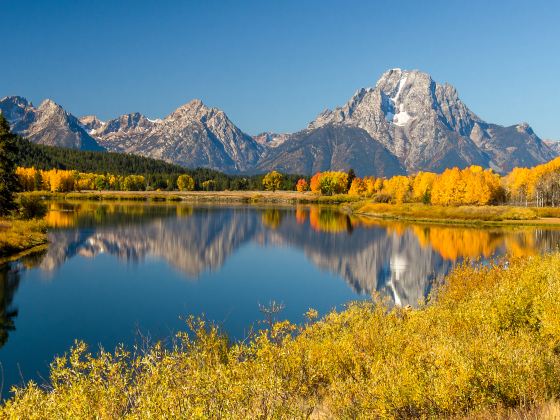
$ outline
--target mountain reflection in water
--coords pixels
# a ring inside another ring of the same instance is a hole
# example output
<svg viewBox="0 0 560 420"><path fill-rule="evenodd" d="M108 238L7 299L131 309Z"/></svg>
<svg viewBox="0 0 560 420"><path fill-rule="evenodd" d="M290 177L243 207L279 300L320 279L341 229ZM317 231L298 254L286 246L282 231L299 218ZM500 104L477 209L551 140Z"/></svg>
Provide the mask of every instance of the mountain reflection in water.
<svg viewBox="0 0 560 420"><path fill-rule="evenodd" d="M316 266L340 276L359 294L381 293L400 305L415 305L428 294L434 281L443 277L455 263L468 257L488 259L506 254L517 256L534 254L555 248L560 240L560 231L534 228L494 229L420 225L376 220L371 218L349 216L334 209L316 206L301 206L294 208L272 208L170 205L76 203L52 203L47 220L52 229L50 233L50 246L39 266L46 271L54 271L68 259L76 255L93 258L100 253L111 254L126 262L140 262L149 257L163 260L182 272L190 279L196 279L202 272L219 270L226 260L244 244L253 241L264 246L291 247L302 251Z"/></svg>

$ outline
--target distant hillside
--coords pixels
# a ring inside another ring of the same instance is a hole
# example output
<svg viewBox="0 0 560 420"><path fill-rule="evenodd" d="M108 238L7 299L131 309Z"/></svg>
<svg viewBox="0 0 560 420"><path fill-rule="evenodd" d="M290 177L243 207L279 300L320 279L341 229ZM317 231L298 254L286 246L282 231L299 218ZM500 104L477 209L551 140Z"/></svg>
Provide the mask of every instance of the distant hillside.
<svg viewBox="0 0 560 420"><path fill-rule="evenodd" d="M200 168L190 169L160 160L124 153L93 151L86 151L36 144L20 137L17 142L18 148L17 165L20 166L46 170L55 169L76 170L80 172L85 172L103 174L109 173L117 175L125 175L138 174L146 176L148 186L153 189L173 189L178 175L187 173L192 176L195 181L195 189L203 189L202 182L209 180L214 181L212 189L219 190L262 190L262 181L263 175L230 175L214 170L206 168ZM299 175L292 175L286 174L281 189L293 190Z"/></svg>
<svg viewBox="0 0 560 420"><path fill-rule="evenodd" d="M130 154L95 151L86 151L36 144L20 137L18 144L18 149L17 165L47 170L52 169L61 169L76 170L81 172L110 173L122 175L151 173L156 174L186 173L192 172L181 166L168 163L164 161ZM220 172L212 171L218 174Z"/></svg>

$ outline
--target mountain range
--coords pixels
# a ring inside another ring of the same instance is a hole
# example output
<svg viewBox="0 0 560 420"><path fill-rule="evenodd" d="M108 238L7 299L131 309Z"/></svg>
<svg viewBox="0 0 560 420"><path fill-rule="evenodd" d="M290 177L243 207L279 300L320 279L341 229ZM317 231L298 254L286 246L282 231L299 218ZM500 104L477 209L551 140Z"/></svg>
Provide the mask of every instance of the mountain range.
<svg viewBox="0 0 560 420"><path fill-rule="evenodd" d="M436 83L427 73L415 70L391 69L383 74L374 87L359 89L344 106L322 112L305 128L295 133L278 133L267 132L252 136L239 129L222 110L207 106L197 99L190 101L162 119L150 119L139 113L126 114L108 121L102 121L93 115L76 118L51 100L45 100L36 108L24 98L16 96L5 97L0 100L0 110L15 132L37 143L86 150L103 150L134 154L161 159L188 167L206 167L229 173L254 173L272 170L309 175L318 171L354 169L358 175L390 176L426 170L440 172L446 168L456 166L480 165L504 173L517 166L532 166L549 161L560 154L560 143L540 139L526 122L506 127L484 121L470 110L460 99L453 85Z"/></svg>

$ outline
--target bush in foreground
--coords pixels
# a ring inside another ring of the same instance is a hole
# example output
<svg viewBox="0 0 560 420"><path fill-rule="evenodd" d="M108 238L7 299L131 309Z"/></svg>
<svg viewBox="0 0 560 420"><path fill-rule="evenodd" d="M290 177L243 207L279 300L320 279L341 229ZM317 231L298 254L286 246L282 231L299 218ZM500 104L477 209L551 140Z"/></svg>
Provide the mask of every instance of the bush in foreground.
<svg viewBox="0 0 560 420"><path fill-rule="evenodd" d="M0 258L4 257L24 251L47 242L46 223L42 220L36 220L0 219Z"/></svg>
<svg viewBox="0 0 560 420"><path fill-rule="evenodd" d="M286 322L278 323L247 342L232 344L211 325L191 320L193 334L179 333L175 347L167 351L159 344L146 352L132 355L123 349L91 356L83 343L78 343L66 358L57 359L51 366L52 388L42 389L32 383L20 390L3 407L0 417L19 418L291 418L312 415L339 418L390 418L458 416L511 408L528 407L556 399L560 394L560 253L484 266L462 266L455 270L429 302L421 305L419 309L389 308L379 302L353 303L342 313L333 312L315 323L316 312L309 311L309 324L299 327Z"/></svg>
<svg viewBox="0 0 560 420"><path fill-rule="evenodd" d="M35 194L21 194L19 197L19 212L22 218L27 220L41 218L45 216L47 212L47 206L44 202L43 198Z"/></svg>

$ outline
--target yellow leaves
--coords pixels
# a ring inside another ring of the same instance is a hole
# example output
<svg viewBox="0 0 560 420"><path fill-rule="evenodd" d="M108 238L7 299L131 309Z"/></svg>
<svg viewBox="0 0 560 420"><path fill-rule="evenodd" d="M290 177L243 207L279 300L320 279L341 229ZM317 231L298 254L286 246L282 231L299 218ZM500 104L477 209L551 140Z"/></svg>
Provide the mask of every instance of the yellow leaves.
<svg viewBox="0 0 560 420"><path fill-rule="evenodd" d="M419 172L414 178L412 189L412 197L414 201L421 202L427 204L430 202L432 189L434 182L437 177L436 173L426 172Z"/></svg>
<svg viewBox="0 0 560 420"><path fill-rule="evenodd" d="M556 158L550 162L530 168L514 168L504 179L504 184L508 190L513 201L526 204L530 201L537 200L537 206L550 205L557 205L560 198L560 158Z"/></svg>
<svg viewBox="0 0 560 420"><path fill-rule="evenodd" d="M401 204L404 202L410 191L411 185L410 179L405 176L395 176L384 182L384 191L393 198L396 204Z"/></svg>
<svg viewBox="0 0 560 420"><path fill-rule="evenodd" d="M304 192L308 190L308 185L307 181L303 178L301 178L297 181L296 186L296 191L300 192Z"/></svg>
<svg viewBox="0 0 560 420"><path fill-rule="evenodd" d="M497 202L501 196L501 185L499 176L489 169L485 170L478 166L472 166L461 170L457 168L448 169L434 179L431 194L431 203L438 205L449 205L453 206L464 205L485 205Z"/></svg>
<svg viewBox="0 0 560 420"><path fill-rule="evenodd" d="M194 179L190 176L186 174L183 174L178 177L177 182L177 186L180 192L181 191L190 191L194 190L195 184Z"/></svg>
<svg viewBox="0 0 560 420"><path fill-rule="evenodd" d="M357 177L353 180L347 195L354 196L365 196L367 193L367 186L363 179Z"/></svg>
<svg viewBox="0 0 560 420"><path fill-rule="evenodd" d="M413 176L397 176L387 179L368 177L362 179L358 178L354 179L347 194L354 196L369 197L379 194L388 196L393 203L400 204L410 201L449 206L468 205L485 205L497 202L503 197L500 177L491 170L486 170L479 166L472 166L462 170L455 168L447 169L440 175L429 172L420 172ZM312 179L312 189L320 191L319 179ZM322 176L320 173L313 178Z"/></svg>
<svg viewBox="0 0 560 420"><path fill-rule="evenodd" d="M277 171L273 171L268 173L263 177L262 184L266 190L271 191L275 191L281 187L283 180L283 175Z"/></svg>
<svg viewBox="0 0 560 420"><path fill-rule="evenodd" d="M72 171L52 169L48 171L42 171L42 175L43 181L51 192L66 192L74 190L74 172Z"/></svg>
<svg viewBox="0 0 560 420"><path fill-rule="evenodd" d="M39 171L34 168L30 168L16 167L16 175L18 178L21 187L23 191L32 191L38 188L42 188L42 182L41 171Z"/></svg>
<svg viewBox="0 0 560 420"><path fill-rule="evenodd" d="M348 174L344 172L336 171L317 172L311 179L310 184L310 188L312 192L319 193L323 195L343 194L347 192L348 186Z"/></svg>
<svg viewBox="0 0 560 420"><path fill-rule="evenodd" d="M63 192L89 190L118 190L137 191L146 189L146 181L143 175L134 175L124 176L109 174L104 175L92 173L80 173L76 171L54 169L46 171L29 168L18 167L15 171L23 191L27 191L42 190L54 192ZM188 184L188 188L194 188L194 180L192 184ZM191 179L188 175L181 175Z"/></svg>
<svg viewBox="0 0 560 420"><path fill-rule="evenodd" d="M146 184L144 176L138 175L129 175L124 178L123 183L123 189L126 191L142 191L146 189Z"/></svg>

